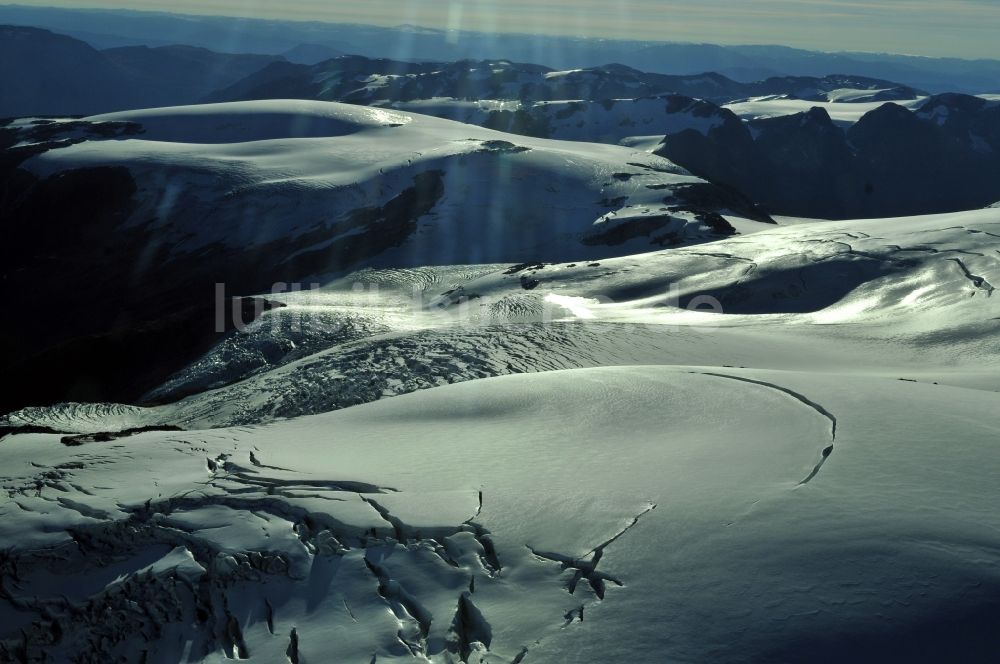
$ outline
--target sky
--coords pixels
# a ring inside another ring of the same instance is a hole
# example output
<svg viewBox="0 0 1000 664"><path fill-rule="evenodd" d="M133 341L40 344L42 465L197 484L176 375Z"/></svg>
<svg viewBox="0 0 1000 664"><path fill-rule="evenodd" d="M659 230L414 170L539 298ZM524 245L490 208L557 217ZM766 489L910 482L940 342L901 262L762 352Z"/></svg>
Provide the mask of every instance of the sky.
<svg viewBox="0 0 1000 664"><path fill-rule="evenodd" d="M131 9L292 20L316 20L392 26L403 24L467 30L730 44L777 44L824 51L841 50L1000 59L1000 0L886 0L875 2L856 0L547 0L282 0L15 0L21 5Z"/></svg>

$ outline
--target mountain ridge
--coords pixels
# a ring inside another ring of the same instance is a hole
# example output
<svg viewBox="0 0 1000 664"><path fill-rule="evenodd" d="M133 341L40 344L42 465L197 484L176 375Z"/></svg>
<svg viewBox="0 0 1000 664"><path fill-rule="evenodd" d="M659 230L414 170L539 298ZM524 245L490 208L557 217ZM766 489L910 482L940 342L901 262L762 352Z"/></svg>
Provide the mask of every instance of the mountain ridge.
<svg viewBox="0 0 1000 664"><path fill-rule="evenodd" d="M274 56L246 54L224 54L193 46L177 45L153 47L126 46L100 51L78 39L41 28L0 25L0 83L4 88L4 94L0 99L0 117L21 117L33 115L87 115L125 109L196 102L216 88L227 85L246 76L278 58Z"/></svg>
<svg viewBox="0 0 1000 664"><path fill-rule="evenodd" d="M750 80L776 75L823 76L840 71L900 82L935 93L953 90L969 93L1000 92L1000 60L970 60L864 53L827 53L781 46L732 46L670 42L638 42L547 37L548 47L539 52L536 36L460 32L454 34L432 29L404 32L398 29L362 25L241 19L237 24L231 18L134 12L5 6L0 8L0 22L36 25L74 33L105 33L103 46L134 44L138 38L160 46L165 42L186 43L212 48L227 43L232 51L281 53L304 43L353 43L360 55L406 59L416 52L431 60L489 59L506 58L527 61L539 61L558 70L618 61L643 70L672 74L691 74L712 70ZM404 50L403 43L409 43L413 51Z"/></svg>

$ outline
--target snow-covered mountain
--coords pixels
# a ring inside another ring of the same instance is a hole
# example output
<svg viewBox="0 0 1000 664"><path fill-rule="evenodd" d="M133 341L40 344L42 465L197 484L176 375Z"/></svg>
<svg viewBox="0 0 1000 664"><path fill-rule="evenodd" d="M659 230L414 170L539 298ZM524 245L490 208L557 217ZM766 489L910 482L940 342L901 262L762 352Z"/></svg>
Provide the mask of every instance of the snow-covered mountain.
<svg viewBox="0 0 1000 664"><path fill-rule="evenodd" d="M689 175L663 158L619 146L548 141L505 134L411 113L323 102L269 101L158 109L94 116L68 126L71 133L109 126L126 128L129 135L89 136L84 141L60 146L59 121L11 125L26 136L12 151L37 151L19 167L43 182L87 168L126 168L137 190L121 213L125 226L155 230L178 253L195 252L221 243L245 249L277 242L292 243L293 255L311 256L306 272L289 270L289 277L341 271L395 249L401 256L389 258L394 266L500 261L516 257L532 260L557 260L589 246L633 244L610 252L626 252L642 246L696 241L733 231L708 215L724 213L753 217L753 205ZM461 241L462 235L503 230L491 243ZM311 232L324 228L323 259L313 256L320 249ZM264 208L285 223L258 223ZM642 231L630 228L624 220L648 219ZM331 237L331 230L353 249L345 253ZM611 227L622 228L621 237L602 239ZM43 145L31 137L40 127L46 138ZM470 218L480 220L474 229L464 222ZM428 214L434 221L417 222ZM225 197L225 208L214 202Z"/></svg>
<svg viewBox="0 0 1000 664"><path fill-rule="evenodd" d="M411 62L350 56L324 45L300 45L280 55L230 54L187 45L124 46L99 51L79 39L33 27L0 26L0 83L8 91L0 101L0 116L84 114L117 110L220 101L293 98L370 104L374 102L405 102L443 97L465 100L601 100L679 94L725 103L761 96L848 103L915 99L925 93L899 84L857 76L777 77L754 83L740 83L716 73L683 76L646 73L618 64L566 71L506 61Z"/></svg>
<svg viewBox="0 0 1000 664"><path fill-rule="evenodd" d="M567 140L607 142L651 149L710 181L734 187L775 213L828 218L874 217L944 212L980 207L1000 195L1000 154L993 146L1000 123L995 100L952 93L931 97L881 81L841 76L812 79L785 76L753 84L739 84L719 76L675 77L643 73L621 66L561 71L503 61L414 64L344 56L310 67L278 62L217 95L220 100L282 96L334 99L428 114L518 134ZM952 106L955 118L945 123ZM663 94L678 89L686 94Z"/></svg>
<svg viewBox="0 0 1000 664"><path fill-rule="evenodd" d="M364 267L580 260L708 241L737 232L724 215L770 222L749 200L690 175L663 158L629 147L532 139L399 111L323 102L263 101L126 112L78 120L17 120L4 128L10 189L2 208L10 229L3 256L16 302L28 304L42 292L56 297L72 279L76 296L59 309L20 322L31 353L53 351L45 362L18 353L19 376L50 396L76 398L135 398L155 384L135 379L147 372L161 380L172 353L160 352L152 363L148 340L120 358L123 364L144 366L125 381L117 365L94 366L90 340L101 348L126 315L129 325L167 338L213 304L212 284L225 282L234 296L269 290L274 282L303 282ZM68 363L91 379L67 384L38 378L37 367ZM176 345L183 356L205 341L193 332ZM94 270L94 256L115 257Z"/></svg>
<svg viewBox="0 0 1000 664"><path fill-rule="evenodd" d="M942 95L929 98L912 110L890 102L868 112L845 129L833 121L825 109L817 106L805 112L738 122L733 117L706 132L695 130L669 134L655 151L711 181L733 186L775 213L830 218L870 217L916 214L979 208L1000 196L1000 103L966 95Z"/></svg>
<svg viewBox="0 0 1000 664"><path fill-rule="evenodd" d="M932 213L981 207L1000 196L1000 104L982 97L948 94L897 103L818 103L769 98L722 106L680 95L628 99L526 102L489 100L465 101L449 98L384 103L387 107L430 114L519 134L570 140L586 140L627 145L652 150L712 182L732 186L774 213L827 218L870 217Z"/></svg>
<svg viewBox="0 0 1000 664"><path fill-rule="evenodd" d="M561 100L604 100L678 94L724 103L762 96L849 103L915 99L925 93L899 84L857 76L795 77L774 77L757 82L741 83L716 73L693 75L667 75L643 72L620 64L560 71L538 65L499 60L442 62L406 62L345 55L309 66L286 63L275 63L212 95L210 101L233 101L276 98L299 98L367 104L449 98L466 101L495 100L515 100L526 102Z"/></svg>
<svg viewBox="0 0 1000 664"><path fill-rule="evenodd" d="M621 99L526 102L488 100L480 101L464 101L448 98L386 103L385 107L437 116L517 134L563 140L586 141L626 145L651 149L660 143L665 135L691 130L704 133L726 122L732 115L716 105L681 95L664 95L656 97Z"/></svg>

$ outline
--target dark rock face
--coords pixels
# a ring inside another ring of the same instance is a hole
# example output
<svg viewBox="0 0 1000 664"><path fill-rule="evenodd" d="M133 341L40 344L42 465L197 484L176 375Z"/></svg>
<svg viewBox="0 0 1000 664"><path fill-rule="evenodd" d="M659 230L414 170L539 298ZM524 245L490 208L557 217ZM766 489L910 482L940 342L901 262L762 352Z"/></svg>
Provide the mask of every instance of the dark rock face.
<svg viewBox="0 0 1000 664"><path fill-rule="evenodd" d="M519 109L515 111L504 110L492 111L483 124L484 127L510 133L543 138L551 136L551 130L548 124L548 118L544 116L540 117L523 109Z"/></svg>
<svg viewBox="0 0 1000 664"><path fill-rule="evenodd" d="M183 428L173 425L153 425L127 429L119 431L114 431L62 436L61 443L66 446L71 447L79 446L90 443L101 442L108 442L122 438L142 433L153 431L183 431Z"/></svg>
<svg viewBox="0 0 1000 664"><path fill-rule="evenodd" d="M694 218L703 226L699 232L712 239L716 239L736 234L736 230L721 213L733 214L765 223L775 223L760 208L733 189L707 182L675 186L663 202L663 213L642 216L619 223L609 220L599 225L581 240L586 246L618 246L637 238L648 238L651 246L664 247L680 244L690 231L686 227L685 216Z"/></svg>
<svg viewBox="0 0 1000 664"><path fill-rule="evenodd" d="M884 205L893 198L903 199L907 204L904 214L921 211L936 212L983 207L1000 197L1000 106L975 97L960 95L944 95L932 98L914 114L889 103L867 115L848 132L848 139L863 163L863 169L873 187L872 198Z"/></svg>
<svg viewBox="0 0 1000 664"><path fill-rule="evenodd" d="M849 217L858 207L858 198L864 193L864 185L853 163L854 157L842 130L835 126L824 109L814 108L807 113L759 121L752 126L759 133L754 144L766 161L766 170L774 175L770 181L767 201L780 201L787 209L801 211L823 209L827 217Z"/></svg>
<svg viewBox="0 0 1000 664"><path fill-rule="evenodd" d="M278 303L238 295L268 291L276 281L295 282L332 267L347 268L406 240L416 228L416 220L431 210L443 194L442 171L419 173L412 184L380 207L358 209L329 228L249 248L210 246L198 253L176 255L158 241L149 224L136 220L138 186L127 167L74 168L42 179L16 167L10 159L0 210L6 240L0 247L2 281L16 316L3 328L0 368L12 389L0 397L0 411L59 401L133 401L209 349L239 320L248 324ZM220 317L215 287L219 283L227 284L225 311ZM320 245L332 236L340 240Z"/></svg>
<svg viewBox="0 0 1000 664"><path fill-rule="evenodd" d="M903 216L981 208L1000 198L1000 106L979 98L962 95L943 95L931 98L916 113L890 102L869 113L846 131L836 126L823 109L815 108L805 113L744 123L731 113L724 123L704 134L690 130L666 136L657 153L712 181L734 187L773 213L828 218Z"/></svg>
<svg viewBox="0 0 1000 664"><path fill-rule="evenodd" d="M721 213L730 213L764 223L776 223L758 205L737 191L728 187L706 182L688 184L674 187L669 197L663 201L675 211L685 211L701 215L703 222L707 216L719 217ZM721 226L716 219L708 224L718 231L734 232L730 225Z"/></svg>
<svg viewBox="0 0 1000 664"><path fill-rule="evenodd" d="M584 244L592 246L618 246L630 240L640 237L651 237L651 243L660 245L669 243L673 236L666 234L658 237L657 232L669 226L676 220L674 216L667 214L644 217L625 224L615 225L607 229L592 234L583 239Z"/></svg>
<svg viewBox="0 0 1000 664"><path fill-rule="evenodd" d="M733 187L745 192L757 192L747 186L747 174L755 170L759 156L751 134L740 118L725 108L718 110L723 117L722 123L706 133L688 129L666 136L655 153L668 158L697 175L710 174L711 181Z"/></svg>
<svg viewBox="0 0 1000 664"><path fill-rule="evenodd" d="M432 170L416 175L413 184L382 206L358 209L330 228L320 231L323 237L333 236L342 238L320 250L295 252L293 247L289 247L289 258L260 275L262 288L274 282L276 273L279 280L294 281L307 275L334 268L345 269L353 267L391 247L399 246L417 229L417 219L431 211L444 194L444 171ZM323 238L311 238L307 240L297 240L297 244L308 246ZM274 247L264 247L261 258L272 253ZM236 260L246 261L247 253Z"/></svg>

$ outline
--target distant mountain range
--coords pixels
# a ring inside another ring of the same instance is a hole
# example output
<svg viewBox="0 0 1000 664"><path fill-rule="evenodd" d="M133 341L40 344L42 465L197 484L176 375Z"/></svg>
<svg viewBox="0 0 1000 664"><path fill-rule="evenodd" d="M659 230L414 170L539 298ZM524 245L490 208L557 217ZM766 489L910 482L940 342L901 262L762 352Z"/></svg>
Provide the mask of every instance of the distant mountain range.
<svg viewBox="0 0 1000 664"><path fill-rule="evenodd" d="M469 101L491 100L547 101L552 100L608 100L676 93L722 103L760 96L778 96L815 101L833 101L844 90L852 91L850 101L880 101L914 99L927 93L896 83L863 77L840 75L821 77L773 77L763 81L742 83L716 73L689 75L668 75L643 72L621 64L557 71L545 66L500 60L416 63L351 56L329 60L310 66L277 61L211 96L209 101L231 101L270 98L305 98L365 104L420 100L444 97Z"/></svg>
<svg viewBox="0 0 1000 664"><path fill-rule="evenodd" d="M205 102L281 98L313 99L364 104L421 100L442 97L470 100L517 100L524 101L621 99L676 93L723 103L759 96L776 96L826 102L850 92L850 101L911 100L927 93L898 83L856 76L778 77L744 84L719 74L673 75L646 73L618 63L560 72L541 65L513 63L507 60L417 63L357 56L332 57L312 66L289 61L283 56L221 53L194 46L122 46L99 51L83 41L37 28L0 25L0 81L7 92L0 101L0 116L76 114L83 115L120 110ZM309 55L338 53L325 47L304 45L285 53L290 59L308 59Z"/></svg>
<svg viewBox="0 0 1000 664"><path fill-rule="evenodd" d="M116 110L196 102L217 89L233 83L277 60L276 56L220 53L197 47L176 45L155 47L131 46L99 51L82 41L42 29L28 27L0 26L0 86L4 91L0 101L0 117L71 114L83 115Z"/></svg>
<svg viewBox="0 0 1000 664"><path fill-rule="evenodd" d="M842 73L895 81L934 93L954 91L970 93L1000 92L1000 60L971 60L862 53L825 53L778 46L725 46L701 44L584 39L580 38L445 31L405 26L389 28L371 26L182 15L118 10L91 10L0 5L0 23L43 27L85 40L99 49L118 46L186 44L234 53L249 52L282 55L290 52L289 61L313 64L341 52L379 58L446 61L507 59L537 63L557 69L592 67L615 61L642 71L670 74L694 74L713 71L741 81L753 81L781 75L822 77Z"/></svg>

